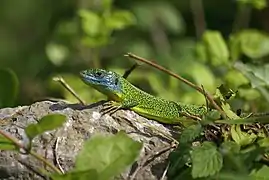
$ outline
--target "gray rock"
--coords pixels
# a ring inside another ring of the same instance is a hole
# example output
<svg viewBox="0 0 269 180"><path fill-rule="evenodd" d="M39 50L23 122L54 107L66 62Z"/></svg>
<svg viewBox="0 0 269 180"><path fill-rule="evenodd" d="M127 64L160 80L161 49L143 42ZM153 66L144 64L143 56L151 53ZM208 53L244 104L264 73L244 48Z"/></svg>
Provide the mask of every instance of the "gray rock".
<svg viewBox="0 0 269 180"><path fill-rule="evenodd" d="M172 137L171 128L154 121L144 118L129 110L120 110L111 116L106 114L101 117L100 110L102 107L102 102L96 103L86 107L78 104L69 105L62 102L56 102L44 101L35 103L29 106L25 106L13 108L0 109L1 130L2 130L19 139L21 143L26 143L25 139L24 127L31 123L35 123L43 116L53 113L57 113L64 114L68 119L63 127L53 131L47 132L38 137L33 140L33 150L45 158L58 167L60 166L65 173L74 167L74 162L77 154L81 149L85 140L89 139L93 134L103 134L105 135L114 134L121 130L125 131L130 137L136 141L143 142L143 148L137 161L116 179L137 179L150 180L161 179L167 167L167 158L172 149L170 140L161 135L160 131ZM44 179L41 176L32 171L41 167L50 170L37 160L31 156L19 153L15 151L1 151L0 158L0 179ZM156 155L159 151L165 151L161 155L152 157L152 155ZM57 143L57 149L54 148ZM157 131L152 129L159 129Z"/></svg>

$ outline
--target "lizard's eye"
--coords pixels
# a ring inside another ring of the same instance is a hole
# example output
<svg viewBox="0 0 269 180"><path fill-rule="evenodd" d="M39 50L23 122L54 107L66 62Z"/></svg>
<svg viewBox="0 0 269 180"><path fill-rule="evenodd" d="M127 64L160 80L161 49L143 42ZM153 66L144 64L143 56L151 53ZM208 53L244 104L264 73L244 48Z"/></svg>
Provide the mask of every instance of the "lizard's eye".
<svg viewBox="0 0 269 180"><path fill-rule="evenodd" d="M115 82L115 85L119 84L118 83L118 78L116 78L114 82Z"/></svg>
<svg viewBox="0 0 269 180"><path fill-rule="evenodd" d="M100 77L104 74L101 72L96 72L95 75L96 77Z"/></svg>

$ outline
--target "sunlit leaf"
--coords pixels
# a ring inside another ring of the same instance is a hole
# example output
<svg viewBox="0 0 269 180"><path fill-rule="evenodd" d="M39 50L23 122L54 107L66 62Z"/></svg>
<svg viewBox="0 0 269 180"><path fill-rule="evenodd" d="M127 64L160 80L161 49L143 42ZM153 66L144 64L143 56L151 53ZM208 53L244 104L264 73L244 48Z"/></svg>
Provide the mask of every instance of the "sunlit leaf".
<svg viewBox="0 0 269 180"><path fill-rule="evenodd" d="M267 1L265 0L237 0L238 3L245 5L250 5L255 8L260 10L261 9L265 9L263 8L267 7Z"/></svg>
<svg viewBox="0 0 269 180"><path fill-rule="evenodd" d="M58 65L58 66L62 64L68 55L69 52L67 48L66 47L62 45L56 44L50 43L52 44L48 44L46 48L46 52L50 60L53 64Z"/></svg>
<svg viewBox="0 0 269 180"><path fill-rule="evenodd" d="M101 25L102 21L100 17L95 13L91 11L82 9L79 11L79 15L82 19L82 28L87 35L91 36L95 36L99 34L101 30L100 28L102 27Z"/></svg>
<svg viewBox="0 0 269 180"><path fill-rule="evenodd" d="M218 152L217 148L214 143L209 142L205 142L201 145L203 146L198 146L193 148L193 152L191 153L192 165L192 174L193 178L204 177L210 176L215 174L220 171L223 165L223 158L220 152Z"/></svg>
<svg viewBox="0 0 269 180"><path fill-rule="evenodd" d="M235 142L241 146L243 146L248 145L252 143L256 140L257 137L258 136L253 133L250 134L242 131L240 127L240 125L235 125L231 126L231 134L232 138Z"/></svg>
<svg viewBox="0 0 269 180"><path fill-rule="evenodd" d="M66 116L61 114L51 114L43 117L39 120L37 124L32 124L28 125L25 129L25 131L29 139L32 139L38 135L39 135L47 131L53 130L57 128L61 127L66 120Z"/></svg>
<svg viewBox="0 0 269 180"><path fill-rule="evenodd" d="M192 63L192 69L191 67L188 71L188 74L195 80L196 84L203 85L206 90L210 92L214 91L215 89L215 79L214 75L210 69L206 66L200 63Z"/></svg>
<svg viewBox="0 0 269 180"><path fill-rule="evenodd" d="M268 35L257 30L247 29L249 30L244 30L239 32L231 37L230 41L230 45L233 57L231 57L235 60L239 58L239 54L243 53L244 54L249 57L253 59L257 59L269 55L269 37Z"/></svg>
<svg viewBox="0 0 269 180"><path fill-rule="evenodd" d="M84 146L82 150L77 157L75 171L84 171L90 169L95 169L98 173L100 179L104 180L109 179L117 175L122 172L125 168L133 163L139 154L142 144L131 139L123 132L119 132L117 135L104 137L99 135L92 137L89 141L85 142Z"/></svg>
<svg viewBox="0 0 269 180"><path fill-rule="evenodd" d="M18 79L16 75L12 70L8 69L1 69L0 67L0 104L0 108L13 106L17 96L18 90L18 86L19 84Z"/></svg>
<svg viewBox="0 0 269 180"><path fill-rule="evenodd" d="M258 140L258 143L260 147L269 147L269 138L268 137Z"/></svg>
<svg viewBox="0 0 269 180"><path fill-rule="evenodd" d="M239 96L245 98L243 99L250 100L248 101L254 100L260 97L261 96L258 90L254 89L244 88L239 88L238 91Z"/></svg>
<svg viewBox="0 0 269 180"><path fill-rule="evenodd" d="M105 22L108 28L112 30L115 29L122 29L126 27L134 24L135 22L135 18L133 14L131 12L122 10L117 10L111 14L111 16L105 18Z"/></svg>
<svg viewBox="0 0 269 180"><path fill-rule="evenodd" d="M204 33L202 38L206 48L208 55L211 60L212 64L215 66L217 66L225 64L229 61L229 53L228 48L224 39L220 32L216 31L211 31L209 30Z"/></svg>
<svg viewBox="0 0 269 180"><path fill-rule="evenodd" d="M236 70L231 70L229 71L228 71L224 78L225 78L225 80L230 87L234 88L238 88L238 87L249 83L249 81L243 74Z"/></svg>

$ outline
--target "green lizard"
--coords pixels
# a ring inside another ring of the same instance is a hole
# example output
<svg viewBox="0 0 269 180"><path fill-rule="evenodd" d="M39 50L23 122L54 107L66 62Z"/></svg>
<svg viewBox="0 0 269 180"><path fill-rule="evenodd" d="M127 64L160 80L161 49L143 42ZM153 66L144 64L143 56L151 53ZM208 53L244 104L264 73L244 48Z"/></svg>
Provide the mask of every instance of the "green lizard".
<svg viewBox="0 0 269 180"><path fill-rule="evenodd" d="M107 96L110 101L107 103L108 111L115 111L122 108L126 109L130 109L144 117L163 123L168 124L179 124L185 121L186 115L196 116L200 117L207 112L207 108L204 106L192 105L175 102L167 100L162 98L156 97L141 90L133 85L120 75L114 72L101 69L88 69L80 72L80 77L86 84L91 86L100 92Z"/></svg>

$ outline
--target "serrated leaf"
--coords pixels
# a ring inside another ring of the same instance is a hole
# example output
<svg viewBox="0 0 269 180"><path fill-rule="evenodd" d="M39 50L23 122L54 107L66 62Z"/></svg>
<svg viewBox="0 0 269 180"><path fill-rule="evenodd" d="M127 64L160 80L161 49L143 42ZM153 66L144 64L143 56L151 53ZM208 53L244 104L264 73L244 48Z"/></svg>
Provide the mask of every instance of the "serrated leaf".
<svg viewBox="0 0 269 180"><path fill-rule="evenodd" d="M257 171L253 170L250 175L252 175L250 176L256 179L254 180L269 180L269 167L265 165L264 165Z"/></svg>
<svg viewBox="0 0 269 180"><path fill-rule="evenodd" d="M133 163L139 154L142 144L131 139L123 132L120 132L115 135L106 137L98 135L94 137L92 137L89 141L85 142L84 146L82 150L78 155L76 160L76 164L75 171L84 171L90 169L95 169L98 173L100 179L103 180L109 179L117 175L122 172L125 168Z"/></svg>
<svg viewBox="0 0 269 180"><path fill-rule="evenodd" d="M187 144L186 143L184 144L180 144L175 151L174 151L169 154L169 159L168 157L170 164L168 170L168 177L174 179L174 178L172 177L177 176L180 174L177 172L181 172L183 167L187 164L186 163L190 162L190 155L191 147L191 143Z"/></svg>
<svg viewBox="0 0 269 180"><path fill-rule="evenodd" d="M0 68L0 104L0 108L13 106L18 92L18 83L19 85L18 79L16 75L12 70L8 69L4 69Z"/></svg>
<svg viewBox="0 0 269 180"><path fill-rule="evenodd" d="M105 18L105 22L107 27L111 30L117 29L119 30L131 25L133 25L135 22L135 18L133 14L131 12L122 10L117 10L111 14L111 16Z"/></svg>
<svg viewBox="0 0 269 180"><path fill-rule="evenodd" d="M88 170L86 171L69 172L68 172L62 175L58 174L55 174L51 175L51 178L54 180L102 180L98 178L98 174L96 170Z"/></svg>
<svg viewBox="0 0 269 180"><path fill-rule="evenodd" d="M17 147L13 142L1 135L0 136L0 150L16 150L17 148Z"/></svg>
<svg viewBox="0 0 269 180"><path fill-rule="evenodd" d="M201 125L202 124L197 123L199 124L192 125L184 129L180 137L180 143L184 143L191 142L197 138L199 136L200 136L203 129Z"/></svg>
<svg viewBox="0 0 269 180"><path fill-rule="evenodd" d="M231 126L231 134L232 138L235 142L241 146L243 146L248 145L252 143L256 140L257 137L258 136L253 133L249 134L245 132L241 131L240 125L235 125Z"/></svg>
<svg viewBox="0 0 269 180"><path fill-rule="evenodd" d="M37 124L32 124L28 125L25 129L25 132L28 137L30 140L39 135L47 131L53 130L59 127L61 127L66 120L66 116L61 114L51 114L43 117L39 120Z"/></svg>
<svg viewBox="0 0 269 180"><path fill-rule="evenodd" d="M223 165L223 158L220 152L218 152L217 148L214 143L209 142L205 142L201 145L203 146L198 146L193 148L193 152L191 153L192 165L192 174L193 178L206 177L213 175L220 171Z"/></svg>
<svg viewBox="0 0 269 180"><path fill-rule="evenodd" d="M208 55L211 60L212 65L217 66L225 64L227 64L227 63L229 59L229 53L228 48L224 39L220 33L219 31L209 31L209 30L204 33L202 38L206 48Z"/></svg>

